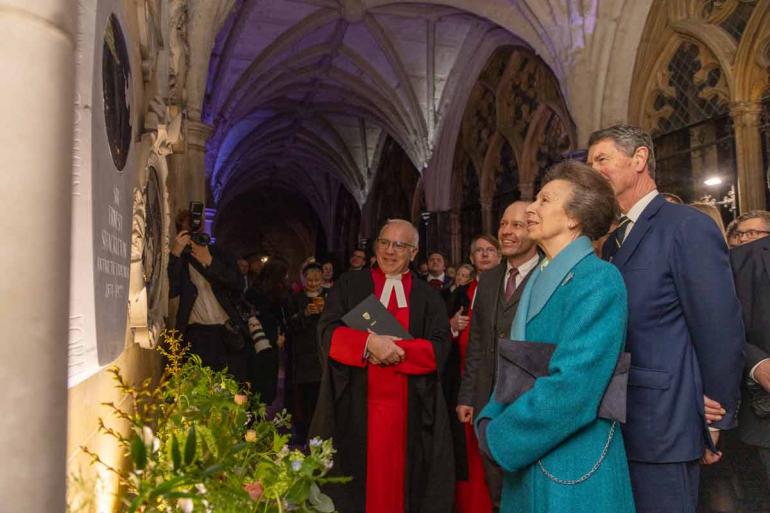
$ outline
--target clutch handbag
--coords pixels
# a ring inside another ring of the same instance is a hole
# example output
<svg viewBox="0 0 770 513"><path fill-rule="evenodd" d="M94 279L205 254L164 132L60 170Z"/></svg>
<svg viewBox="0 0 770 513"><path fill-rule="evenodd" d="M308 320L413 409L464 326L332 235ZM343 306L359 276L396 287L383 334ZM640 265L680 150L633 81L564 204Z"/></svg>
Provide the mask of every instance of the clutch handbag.
<svg viewBox="0 0 770 513"><path fill-rule="evenodd" d="M538 342L514 341L507 339L498 339L497 376L494 393L496 402L506 405L512 403L524 393L533 387L536 379L548 375L548 368L551 357L556 348L555 344ZM626 423L626 396L630 363L630 353L625 352L620 355L612 377L602 399L598 412L599 418Z"/></svg>

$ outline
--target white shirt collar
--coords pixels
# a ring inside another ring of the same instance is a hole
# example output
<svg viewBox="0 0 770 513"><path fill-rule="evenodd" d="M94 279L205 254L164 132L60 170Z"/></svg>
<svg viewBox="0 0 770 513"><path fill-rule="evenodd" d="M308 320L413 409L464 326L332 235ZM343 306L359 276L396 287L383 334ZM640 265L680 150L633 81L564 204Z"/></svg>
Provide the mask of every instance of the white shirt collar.
<svg viewBox="0 0 770 513"><path fill-rule="evenodd" d="M644 210L655 197L659 194L657 190L653 190L646 195L639 199L629 210L625 215L627 217L635 224Z"/></svg>
<svg viewBox="0 0 770 513"><path fill-rule="evenodd" d="M519 266L517 268L519 275L522 278L526 277L536 266L541 257L536 253L531 259L525 262ZM506 277L513 266L506 260Z"/></svg>
<svg viewBox="0 0 770 513"><path fill-rule="evenodd" d="M433 276L433 275L429 273L428 278L428 280L432 280L435 279L439 280L443 282L445 279L445 272L442 272L441 274L437 276Z"/></svg>

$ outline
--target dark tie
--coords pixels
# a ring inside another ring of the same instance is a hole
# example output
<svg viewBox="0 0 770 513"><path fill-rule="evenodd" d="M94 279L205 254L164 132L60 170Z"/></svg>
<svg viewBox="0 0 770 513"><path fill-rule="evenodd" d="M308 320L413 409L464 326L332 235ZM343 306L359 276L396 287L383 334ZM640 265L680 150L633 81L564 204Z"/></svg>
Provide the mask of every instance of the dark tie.
<svg viewBox="0 0 770 513"><path fill-rule="evenodd" d="M519 273L517 267L512 267L507 274L509 274L508 281L505 288L505 292L506 302L510 302L513 296L516 289L516 278Z"/></svg>
<svg viewBox="0 0 770 513"><path fill-rule="evenodd" d="M625 216L621 216L617 229L614 231L612 236L615 244L616 249L619 249L622 245L625 239L626 233L628 229L631 219Z"/></svg>
<svg viewBox="0 0 770 513"><path fill-rule="evenodd" d="M443 287L443 281L439 279L430 279L428 283L432 287L440 291Z"/></svg>

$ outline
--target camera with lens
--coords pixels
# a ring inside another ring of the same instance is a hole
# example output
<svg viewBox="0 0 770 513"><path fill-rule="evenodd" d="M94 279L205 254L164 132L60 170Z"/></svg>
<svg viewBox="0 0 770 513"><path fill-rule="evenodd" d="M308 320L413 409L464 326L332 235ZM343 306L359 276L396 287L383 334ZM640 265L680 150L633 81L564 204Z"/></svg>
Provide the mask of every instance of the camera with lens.
<svg viewBox="0 0 770 513"><path fill-rule="evenodd" d="M271 348L270 340L267 337L260 321L256 315L250 315L247 321L250 336L252 340L255 351L258 353Z"/></svg>
<svg viewBox="0 0 770 513"><path fill-rule="evenodd" d="M189 205L190 219L190 238L193 243L203 246L208 245L211 241L210 235L204 232L199 231L204 222L204 203L197 201L191 201Z"/></svg>
<svg viewBox="0 0 770 513"><path fill-rule="evenodd" d="M210 235L204 232L195 232L190 235L191 241L196 244L202 246L208 245L210 243L211 239Z"/></svg>

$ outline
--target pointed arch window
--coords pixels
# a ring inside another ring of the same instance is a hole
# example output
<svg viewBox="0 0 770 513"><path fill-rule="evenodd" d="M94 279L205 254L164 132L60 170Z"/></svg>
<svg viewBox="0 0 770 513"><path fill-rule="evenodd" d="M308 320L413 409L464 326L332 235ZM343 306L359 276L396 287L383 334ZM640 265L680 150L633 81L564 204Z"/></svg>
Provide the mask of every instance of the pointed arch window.
<svg viewBox="0 0 770 513"><path fill-rule="evenodd" d="M657 168L656 179L659 190L677 194L687 202L696 201L707 194L721 199L736 182L735 134L729 110L729 93L722 70L717 60L709 50L699 43L683 39L660 74L659 88L652 98L650 125L655 147ZM712 176L720 176L723 181L722 188L707 188L703 181Z"/></svg>

